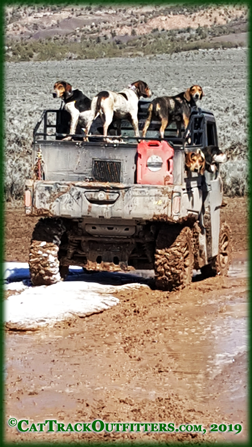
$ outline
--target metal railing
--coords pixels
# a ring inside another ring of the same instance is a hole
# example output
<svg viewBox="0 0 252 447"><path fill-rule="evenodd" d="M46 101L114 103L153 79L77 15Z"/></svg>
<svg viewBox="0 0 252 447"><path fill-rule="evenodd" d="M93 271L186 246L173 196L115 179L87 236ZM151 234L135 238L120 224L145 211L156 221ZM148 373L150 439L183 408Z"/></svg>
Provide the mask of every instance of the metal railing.
<svg viewBox="0 0 252 447"><path fill-rule="evenodd" d="M89 143L93 141L118 144L122 144L125 142L129 143L130 141L134 142L154 140L161 141L168 141L172 144L179 144L184 145L186 142L186 137L187 129L185 129L182 137L178 137L175 135L176 129L169 129L164 138L160 138L159 132L160 122L156 121L152 122L149 129L149 136L145 137L141 136L137 137L133 135L109 135L105 137L101 134L90 134L86 135L85 133L71 134L64 132L57 132L57 128L62 124L58 122L59 115L62 109L55 110L54 109L43 110L40 121L36 125L33 132L33 138L34 142L41 137L45 140L50 137L62 141L67 137L84 141L88 139ZM55 113L55 124L48 123L48 114ZM134 131L128 126L122 129L126 131L129 130ZM55 129L55 132L48 133L48 128ZM140 131L144 124L144 123L140 121L139 125ZM156 136L150 136L150 132L157 132ZM43 131L38 131L42 123L43 123ZM198 128L197 133L201 133L203 131ZM169 131L170 135L166 135ZM197 110L201 112L201 109Z"/></svg>

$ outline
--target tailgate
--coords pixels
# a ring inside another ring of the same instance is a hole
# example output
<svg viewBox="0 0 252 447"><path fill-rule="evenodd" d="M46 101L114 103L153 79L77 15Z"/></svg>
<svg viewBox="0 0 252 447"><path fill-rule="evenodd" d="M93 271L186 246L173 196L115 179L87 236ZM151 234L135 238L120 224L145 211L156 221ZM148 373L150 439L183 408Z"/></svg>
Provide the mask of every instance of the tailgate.
<svg viewBox="0 0 252 447"><path fill-rule="evenodd" d="M81 218L86 217L111 219L109 218L150 220L172 215L171 205L173 190L172 186L170 186L134 185L111 184L91 182L77 182L74 184L70 182L56 182L34 181L33 202L33 214L38 214L76 218Z"/></svg>

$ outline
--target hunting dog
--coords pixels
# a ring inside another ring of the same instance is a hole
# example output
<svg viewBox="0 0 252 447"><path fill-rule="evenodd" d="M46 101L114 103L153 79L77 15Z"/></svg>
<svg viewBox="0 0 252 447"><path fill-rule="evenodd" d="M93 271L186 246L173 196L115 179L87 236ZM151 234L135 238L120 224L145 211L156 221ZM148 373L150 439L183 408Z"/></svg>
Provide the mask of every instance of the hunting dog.
<svg viewBox="0 0 252 447"><path fill-rule="evenodd" d="M185 148L185 164L188 170L193 171L198 171L202 176L206 169L208 172L215 173L217 172L219 163L224 163L227 159L226 154L221 151L218 146L211 145L203 148L197 148L196 151L189 151Z"/></svg>
<svg viewBox="0 0 252 447"><path fill-rule="evenodd" d="M189 151L185 150L185 162L186 168L190 171L194 172L198 172L202 175L204 174L205 168L205 158L204 154L200 148L199 148L195 150L197 151Z"/></svg>
<svg viewBox="0 0 252 447"><path fill-rule="evenodd" d="M218 146L215 146L211 145L206 147L201 150L204 155L205 159L205 167L207 171L214 173L218 170L218 164L226 162L227 160L226 154L221 151Z"/></svg>
<svg viewBox="0 0 252 447"><path fill-rule="evenodd" d="M153 94L145 81L140 80L131 84L118 93L111 91L102 91L93 98L91 104L91 112L90 119L86 128L86 134L88 135L93 120L99 115L100 115L103 122L103 137L107 138L108 128L111 123L112 123L113 119L119 121L117 129L119 136L121 132L120 122L123 118L129 120L132 124L135 136L139 138L138 115L138 102L141 96L142 97L148 98Z"/></svg>
<svg viewBox="0 0 252 447"><path fill-rule="evenodd" d="M185 91L175 96L167 97L169 96L159 97L154 99L151 103L148 108L148 115L143 129L142 136L145 137L153 116L161 120L161 126L159 131L161 138L164 138L164 133L166 128L170 122L176 122L177 126L177 135L181 138L181 126L183 121L185 130L188 125L192 107L195 106L197 101L202 99L203 95L203 90L201 86L197 85L193 85Z"/></svg>
<svg viewBox="0 0 252 447"><path fill-rule="evenodd" d="M70 140L72 139L71 135L75 135L78 122L82 126L80 127L86 128L88 121L90 117L91 100L86 96L79 89L72 90L72 86L68 83L64 81L59 81L54 84L53 98L61 98L64 102L64 109L69 112L71 116L70 131L70 135L64 138L63 140Z"/></svg>

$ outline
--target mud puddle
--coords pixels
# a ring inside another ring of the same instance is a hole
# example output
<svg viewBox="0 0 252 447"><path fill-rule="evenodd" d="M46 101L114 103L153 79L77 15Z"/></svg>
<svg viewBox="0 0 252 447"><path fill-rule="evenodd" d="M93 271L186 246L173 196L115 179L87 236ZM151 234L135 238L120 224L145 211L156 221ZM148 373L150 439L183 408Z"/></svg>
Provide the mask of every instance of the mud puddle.
<svg viewBox="0 0 252 447"><path fill-rule="evenodd" d="M205 413L213 412L212 423L216 422L229 424L241 423L245 427L238 440L246 439L247 389L248 310L247 305L247 260L235 258L229 272L229 278L210 278L204 281L197 279L189 288L178 292L169 293L147 290L126 292L120 298L120 304L103 313L87 318L80 318L70 324L66 322L53 328L27 333L9 333L6 337L6 414L22 418L24 414L36 421L49 417L75 419L81 410L85 420L100 417L107 421L126 420L153 420L153 408L159 408L161 400L175 395L179 407L184 406L203 415L200 421L204 422ZM139 413L139 408L149 408L147 401L152 405L150 413ZM222 433L222 439L232 439L232 434ZM173 412L163 416L171 420ZM132 413L125 411L126 402ZM126 273L119 280L125 282ZM181 405L180 399L187 399ZM174 415L178 414L174 406Z"/></svg>
<svg viewBox="0 0 252 447"><path fill-rule="evenodd" d="M202 314L194 321L182 319L181 325L176 326L171 334L173 342L172 346L174 359L179 359L179 363L180 369L173 371L178 381L183 381L190 394L196 395L199 400L203 401L211 390L211 383L218 375L222 374L224 368L231 366L236 360L242 356L246 356L248 341L247 318L248 312L245 293L240 293L240 297L235 290L232 294L224 295L218 297L218 311L216 312L217 302L203 300L197 305L202 309Z"/></svg>

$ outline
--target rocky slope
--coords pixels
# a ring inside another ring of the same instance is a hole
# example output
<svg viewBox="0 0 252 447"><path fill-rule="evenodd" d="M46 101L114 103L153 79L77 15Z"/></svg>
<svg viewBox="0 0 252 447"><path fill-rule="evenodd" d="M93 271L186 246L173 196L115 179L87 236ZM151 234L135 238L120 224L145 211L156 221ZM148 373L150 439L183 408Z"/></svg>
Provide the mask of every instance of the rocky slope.
<svg viewBox="0 0 252 447"><path fill-rule="evenodd" d="M131 34L133 27L137 35L147 34L155 30L160 30L183 29L189 27L193 29L200 27L208 27L214 25L223 25L228 24L234 21L238 22L247 19L247 9L246 5L208 6L192 6L188 5L166 6L125 7L121 6L109 6L96 5L98 6L70 7L56 6L52 7L44 6L16 6L6 7L6 36L9 38L28 38L36 39L74 33L80 38L83 34L89 32L95 35L110 35L112 31L115 31L117 36L121 36Z"/></svg>
<svg viewBox="0 0 252 447"><path fill-rule="evenodd" d="M15 6L5 8L6 16L6 61L13 61L83 59L109 57L160 54L202 48L247 46L248 11L246 6L218 5L195 6L185 5L132 7L112 6L100 6L73 7Z"/></svg>

